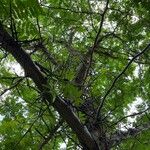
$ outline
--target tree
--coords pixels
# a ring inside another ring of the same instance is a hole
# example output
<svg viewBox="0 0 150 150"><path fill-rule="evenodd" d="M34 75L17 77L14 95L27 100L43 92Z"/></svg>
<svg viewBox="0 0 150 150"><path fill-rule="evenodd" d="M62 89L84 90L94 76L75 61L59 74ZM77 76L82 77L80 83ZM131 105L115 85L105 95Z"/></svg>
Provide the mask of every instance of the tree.
<svg viewBox="0 0 150 150"><path fill-rule="evenodd" d="M0 148L6 150L42 149L47 150L52 149L57 150L65 143L67 149L102 150L117 149L150 150L150 113L149 109L150 87L150 80L149 76L150 70L150 55L149 51L150 47L150 30L149 26L150 22L149 18L150 14L149 5L149 1L130 0L108 0L96 1L84 0L80 1L54 0L2 0L0 6L0 64L0 107L1 120L0 127ZM18 70L13 69L16 65Z"/></svg>

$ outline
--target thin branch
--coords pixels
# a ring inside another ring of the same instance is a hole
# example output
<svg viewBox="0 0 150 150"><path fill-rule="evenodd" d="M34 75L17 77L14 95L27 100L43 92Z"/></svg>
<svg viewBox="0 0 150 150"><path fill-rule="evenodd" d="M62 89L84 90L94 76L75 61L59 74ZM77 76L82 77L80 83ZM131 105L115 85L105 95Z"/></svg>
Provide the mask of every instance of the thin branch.
<svg viewBox="0 0 150 150"><path fill-rule="evenodd" d="M99 36L101 33L104 21L105 15L108 9L109 0L107 0L106 5L104 11L101 16L101 20L98 32L95 39L94 44L92 48L92 50L93 52L98 45L100 41L99 38Z"/></svg>
<svg viewBox="0 0 150 150"><path fill-rule="evenodd" d="M101 109L103 106L106 98L109 94L115 85L118 80L126 71L135 59L139 57L141 55L148 50L149 50L150 46L150 42L144 49L133 57L125 67L121 73L115 78L112 84L102 99L100 104L97 110L96 119L97 121L100 114Z"/></svg>
<svg viewBox="0 0 150 150"><path fill-rule="evenodd" d="M40 41L42 42L41 29L39 22L39 21L38 17L36 20L37 22L37 26L39 34Z"/></svg>
<svg viewBox="0 0 150 150"><path fill-rule="evenodd" d="M16 79L25 78L21 76L15 76L11 77L7 76L8 77L4 76L0 76L0 79L3 80L13 80L14 81Z"/></svg>
<svg viewBox="0 0 150 150"><path fill-rule="evenodd" d="M143 124L135 128L130 128L126 131L119 131L111 135L109 142L110 143L110 147L116 146L117 145L121 143L122 141L134 136L136 136L144 131L146 131L150 129L150 122Z"/></svg>
<svg viewBox="0 0 150 150"><path fill-rule="evenodd" d="M149 106L148 108L144 110L137 113L134 113L123 117L116 122L112 125L111 126L111 127L118 124L120 122L125 119L130 117L134 117L138 115L143 115L141 114L146 113L146 110L147 112L150 108Z"/></svg>
<svg viewBox="0 0 150 150"><path fill-rule="evenodd" d="M74 37L74 32L71 32L69 36L69 37L68 41L63 40L59 39L61 40L54 40L54 42L61 44L66 48L71 56L77 56L81 57L82 53L81 55L81 51L80 53L79 50L75 49L72 45L73 35Z"/></svg>
<svg viewBox="0 0 150 150"><path fill-rule="evenodd" d="M38 17L37 20L37 26L39 34L40 40L40 42L38 44L37 46L36 44L35 51L38 49L42 49L42 51L45 55L53 64L57 66L58 64L54 58L52 56L47 49L43 44L42 34L41 33L41 29Z"/></svg>
<svg viewBox="0 0 150 150"><path fill-rule="evenodd" d="M39 135L45 139L44 135L36 128L35 129Z"/></svg>
<svg viewBox="0 0 150 150"><path fill-rule="evenodd" d="M80 65L74 80L75 83L79 88L83 86L84 82L86 79L88 75L89 71L89 70L91 66L92 61L93 53L97 47L100 42L99 39L99 37L101 33L104 20L104 18L108 8L109 0L107 0L106 5L104 11L101 16L101 20L100 24L99 29L95 38L94 44L93 45L91 49L90 47L88 51L85 55L83 61Z"/></svg>
<svg viewBox="0 0 150 150"><path fill-rule="evenodd" d="M35 123L36 122L37 122L41 115L42 116L44 112L45 111L41 112L40 112L38 116L36 118L32 123L25 133L24 134L17 143L16 143L14 148L20 143L27 134L28 133L29 133Z"/></svg>
<svg viewBox="0 0 150 150"><path fill-rule="evenodd" d="M90 16L91 25L93 28L93 29L97 34L97 31L93 23L93 19L91 13ZM90 11L92 11L91 5L90 4L90 0L88 0L88 6Z"/></svg>
<svg viewBox="0 0 150 150"><path fill-rule="evenodd" d="M60 127L63 123L63 120L60 120L57 124L56 126L55 124L55 126L48 135L49 136L46 136L39 146L39 150L43 150L42 149L52 138Z"/></svg>
<svg viewBox="0 0 150 150"><path fill-rule="evenodd" d="M51 61L53 65L57 66L59 64L49 51L43 44L42 42L38 44L36 48L37 49L41 49L43 53L48 59L49 61L50 59L50 63Z"/></svg>
<svg viewBox="0 0 150 150"><path fill-rule="evenodd" d="M94 15L98 15L101 13L90 11L78 11L68 8L61 7L47 6L43 4L40 4L44 7L46 7L50 9L50 10L54 9L55 10L60 10L68 12L76 13L89 15L93 14Z"/></svg>
<svg viewBox="0 0 150 150"><path fill-rule="evenodd" d="M13 16L13 12L12 9L13 11L12 4L11 0L9 1L10 5L9 3L9 7L10 11L9 9L10 21L10 30L11 28L12 37L17 41L18 41L18 37L16 27Z"/></svg>
<svg viewBox="0 0 150 150"><path fill-rule="evenodd" d="M0 92L0 97L8 91L16 87L23 79L23 78L20 79L14 83L15 84L6 89L5 88L1 94Z"/></svg>

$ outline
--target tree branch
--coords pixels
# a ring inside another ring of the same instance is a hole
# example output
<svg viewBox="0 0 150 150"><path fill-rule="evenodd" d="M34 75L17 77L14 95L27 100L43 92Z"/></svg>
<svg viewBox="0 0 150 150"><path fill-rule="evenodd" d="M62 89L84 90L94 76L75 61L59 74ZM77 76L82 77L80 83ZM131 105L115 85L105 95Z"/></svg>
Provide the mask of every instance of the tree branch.
<svg viewBox="0 0 150 150"><path fill-rule="evenodd" d="M39 146L39 150L43 150L42 149L44 146L45 145L49 142L57 131L59 129L63 122L63 120L60 120L57 124L56 126L55 124L55 126L45 139L43 140Z"/></svg>
<svg viewBox="0 0 150 150"><path fill-rule="evenodd" d="M74 81L78 86L82 86L87 77L87 76L89 72L89 70L91 66L92 61L93 53L97 47L100 42L99 37L101 33L104 20L104 18L108 8L109 0L107 0L106 5L104 11L101 16L101 19L99 28L97 33L95 39L93 46L90 48L89 49L87 53L86 53L84 58L83 61L79 67L79 68L75 77Z"/></svg>
<svg viewBox="0 0 150 150"><path fill-rule="evenodd" d="M47 79L38 68L34 63L30 57L21 47L8 33L3 27L3 26L0 21L0 41L1 45L5 50L13 55L13 56L17 61L23 68L25 72L26 75L32 79L40 91L44 94L44 98L51 104L52 95L48 86ZM80 121L73 111L72 110L65 102L64 100L57 96L56 99L52 105L54 106L54 107L64 119L76 134L79 140L83 147L88 149L91 150L96 150L98 149L97 145L92 137L88 131Z"/></svg>
<svg viewBox="0 0 150 150"><path fill-rule="evenodd" d="M144 113L146 113L150 108L149 106L148 108L144 110L137 113L133 113L129 115L123 117L116 122L112 125L111 126L117 125L119 123L123 120L130 117L133 117L141 115Z"/></svg>
<svg viewBox="0 0 150 150"><path fill-rule="evenodd" d="M43 4L40 5L48 8L51 10L53 9L54 10L59 10L60 12L60 10L73 13L76 13L89 15L93 14L94 15L98 15L101 13L90 11L80 11L67 8L61 7L47 6Z"/></svg>
<svg viewBox="0 0 150 150"><path fill-rule="evenodd" d="M8 88L3 90L1 94L0 92L0 97L8 91L9 91L17 86L24 78L20 78L22 79L17 80L13 85Z"/></svg>
<svg viewBox="0 0 150 150"><path fill-rule="evenodd" d="M54 103L54 106L61 115L72 129L74 130L77 135L79 140L83 147L89 148L89 150L97 150L98 148L95 142L91 136L89 132L86 127L81 124L78 118L72 110L67 104L64 100L59 97L56 97L56 99ZM88 145L88 147L85 146Z"/></svg>
<svg viewBox="0 0 150 150"><path fill-rule="evenodd" d="M136 136L144 131L145 131L150 129L150 122L149 122L147 123L146 123L136 128L130 128L126 131L117 131L119 132L112 134L114 135L111 135L110 143L111 147L115 146L121 143L122 141L134 136Z"/></svg>
<svg viewBox="0 0 150 150"><path fill-rule="evenodd" d="M96 114L97 121L100 113L100 111L104 104L104 102L106 98L109 94L115 85L115 84L119 79L126 71L135 59L139 57L141 55L148 50L149 50L150 46L150 42L144 49L133 57L125 67L121 73L115 78L112 84L102 99L97 111L97 116Z"/></svg>

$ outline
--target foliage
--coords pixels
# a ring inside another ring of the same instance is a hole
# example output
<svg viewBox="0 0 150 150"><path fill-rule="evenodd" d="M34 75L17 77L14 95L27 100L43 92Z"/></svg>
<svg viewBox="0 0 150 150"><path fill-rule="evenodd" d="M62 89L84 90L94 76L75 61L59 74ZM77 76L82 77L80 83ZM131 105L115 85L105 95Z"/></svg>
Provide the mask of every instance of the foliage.
<svg viewBox="0 0 150 150"><path fill-rule="evenodd" d="M75 1L59 0L4 0L0 2L0 22L6 30L11 36L31 58L35 65L47 80L47 85L41 86L45 89L42 92L32 77L27 75L24 67L20 64L17 70L13 69L18 63L16 58L12 56L8 50L3 45L4 38L0 39L2 44L0 51L0 112L1 116L0 129L0 147L5 150L20 149L42 149L46 150L51 149L59 150L64 142L66 145L67 149L79 149L83 147L82 143L74 129L68 124L67 120L59 111L55 105L55 100L58 96L62 98L67 105L74 113L83 125L87 127L91 135L96 131L100 134L97 138L103 150L104 146L114 149L126 149L126 147L133 150L146 150L150 149L149 133L150 135L150 121L149 106L150 76L150 56L148 43L150 36L150 18L149 1L129 0L94 1L86 0ZM49 101L45 100L46 93L52 95L53 100ZM118 137L119 141L112 141L111 137ZM131 109L134 104L135 110ZM141 98L141 102L137 101ZM134 133L129 132L132 130Z"/></svg>

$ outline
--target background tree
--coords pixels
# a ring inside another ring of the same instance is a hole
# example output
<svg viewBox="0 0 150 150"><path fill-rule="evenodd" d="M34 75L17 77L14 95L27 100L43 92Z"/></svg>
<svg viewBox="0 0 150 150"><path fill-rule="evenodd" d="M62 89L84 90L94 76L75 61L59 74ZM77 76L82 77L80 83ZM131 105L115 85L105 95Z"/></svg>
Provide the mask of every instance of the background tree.
<svg viewBox="0 0 150 150"><path fill-rule="evenodd" d="M56 150L61 148L65 143L66 149L76 149L101 150L115 149L150 150L150 113L149 109L150 87L150 80L149 76L150 70L149 52L150 46L150 30L149 26L150 22L149 15L150 17L149 1L130 0L101 0L103 1L77 0L72 1L66 0L4 0L0 2L0 69L0 109L1 118L0 127L0 147L4 150L13 150L42 149L47 150L52 149Z"/></svg>

